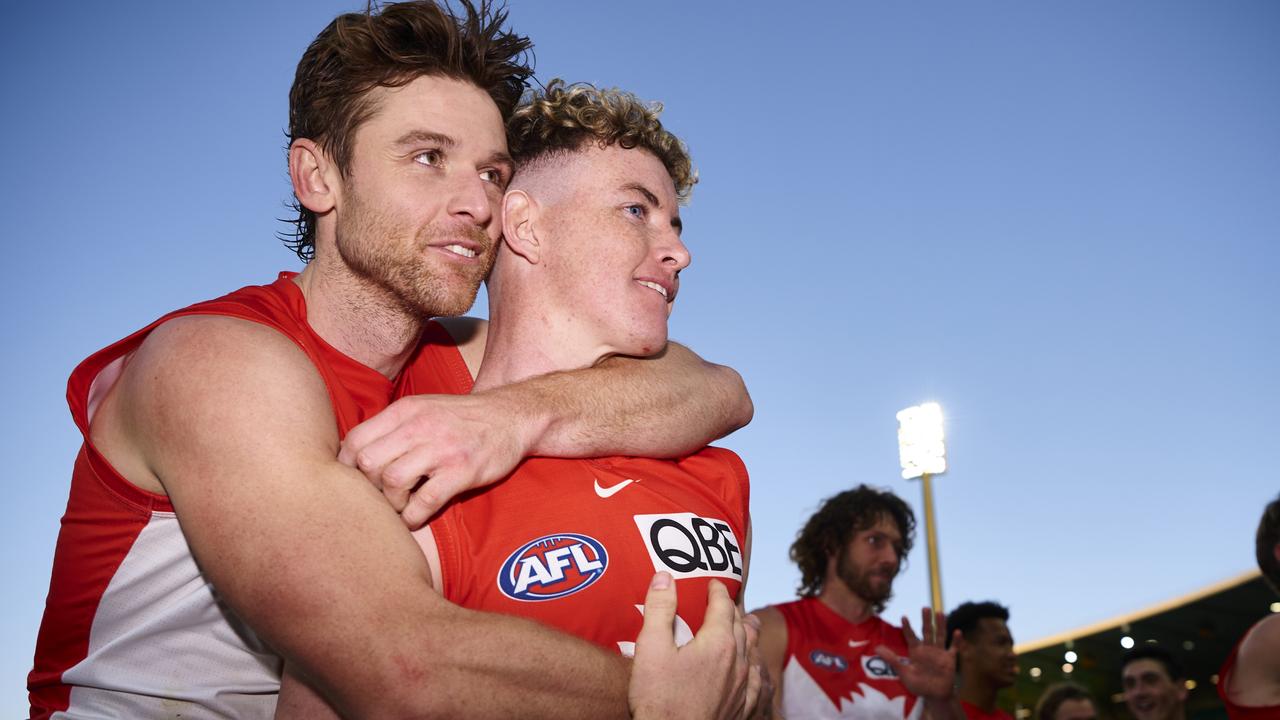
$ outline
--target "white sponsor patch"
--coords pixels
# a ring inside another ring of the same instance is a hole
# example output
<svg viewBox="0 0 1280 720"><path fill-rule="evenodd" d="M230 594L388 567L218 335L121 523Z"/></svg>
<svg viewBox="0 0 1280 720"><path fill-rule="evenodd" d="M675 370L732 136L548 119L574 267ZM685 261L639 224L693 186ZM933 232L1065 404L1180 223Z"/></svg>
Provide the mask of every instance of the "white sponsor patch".
<svg viewBox="0 0 1280 720"><path fill-rule="evenodd" d="M692 513L633 515L656 571L667 571L677 578L717 577L740 581L743 575L741 546L731 527L723 520L700 517Z"/></svg>

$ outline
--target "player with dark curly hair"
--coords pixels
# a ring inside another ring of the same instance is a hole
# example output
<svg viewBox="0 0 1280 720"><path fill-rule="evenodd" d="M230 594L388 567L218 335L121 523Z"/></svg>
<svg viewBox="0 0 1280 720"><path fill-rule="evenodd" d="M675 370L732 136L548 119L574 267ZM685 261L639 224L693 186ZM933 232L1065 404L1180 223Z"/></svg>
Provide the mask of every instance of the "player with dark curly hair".
<svg viewBox="0 0 1280 720"><path fill-rule="evenodd" d="M760 653L775 684L775 710L788 719L848 717L964 718L958 703L952 702L956 651L944 649L945 616L924 609L920 639L904 617L901 629L878 617L892 593L892 583L913 543L916 524L914 513L905 502L890 491L862 485L827 499L800 531L789 553L800 569L799 600L754 611L761 622Z"/></svg>
<svg viewBox="0 0 1280 720"><path fill-rule="evenodd" d="M1218 691L1232 720L1261 720L1280 717L1280 614L1273 613L1259 621L1245 633L1220 670L1219 675ZM1255 551L1258 565L1263 577L1273 590L1280 593L1280 496L1265 507L1256 532Z"/></svg>

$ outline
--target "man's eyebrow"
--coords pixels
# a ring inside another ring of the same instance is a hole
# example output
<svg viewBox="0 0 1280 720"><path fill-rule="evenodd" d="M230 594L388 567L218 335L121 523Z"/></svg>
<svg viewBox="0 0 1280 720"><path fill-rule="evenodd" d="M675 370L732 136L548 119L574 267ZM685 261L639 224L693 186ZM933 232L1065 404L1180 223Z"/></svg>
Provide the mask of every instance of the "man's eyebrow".
<svg viewBox="0 0 1280 720"><path fill-rule="evenodd" d="M395 145L400 146L404 146L423 143L439 145L443 147L455 147L456 141L451 137L441 133L423 130L411 130L403 135L395 141Z"/></svg>
<svg viewBox="0 0 1280 720"><path fill-rule="evenodd" d="M663 208L662 203L656 195L642 184L632 182L622 186L622 190L629 190L637 192L651 204L658 208ZM683 225L682 221L678 215L671 220L671 226L676 229L678 234L682 233Z"/></svg>
<svg viewBox="0 0 1280 720"><path fill-rule="evenodd" d="M513 159L508 153L499 151L492 154L482 162L482 164L493 165L502 165L506 170L509 177L514 172L515 166Z"/></svg>

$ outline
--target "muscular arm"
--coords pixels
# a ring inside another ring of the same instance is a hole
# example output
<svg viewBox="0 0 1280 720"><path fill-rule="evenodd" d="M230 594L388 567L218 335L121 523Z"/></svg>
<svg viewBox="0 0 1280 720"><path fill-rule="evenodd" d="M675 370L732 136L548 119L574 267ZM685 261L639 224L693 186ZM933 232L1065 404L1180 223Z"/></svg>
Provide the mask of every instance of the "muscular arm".
<svg viewBox="0 0 1280 720"><path fill-rule="evenodd" d="M339 460L362 471L385 494L410 528L418 527L455 494L505 477L525 456L588 457L611 455L670 457L691 452L749 422L754 409L739 375L732 369L706 362L679 344L669 343L664 353L645 359L614 357L588 369L553 373L466 396L427 395L403 398L372 419L353 429L343 442ZM473 375L484 354L485 322L466 318L445 321ZM432 480L414 490L422 476Z"/></svg>
<svg viewBox="0 0 1280 720"><path fill-rule="evenodd" d="M673 457L689 453L751 422L753 406L740 376L730 368L705 361L685 347L672 341L664 352L647 358L611 357L589 369L554 373L488 392L493 395L513 397L509 404L524 410L540 430L531 440L528 454L556 457L594 457L606 455L629 455L649 457ZM438 319L455 339L474 377L484 354L487 322L473 318Z"/></svg>
<svg viewBox="0 0 1280 720"><path fill-rule="evenodd" d="M519 619L468 611L449 604L433 591L424 556L381 496L356 472L334 461L339 443L326 390L307 358L286 338L263 326L228 318L202 317L172 320L156 330L132 360L98 414L116 439L104 451L113 462L138 469L142 486L158 481L173 503L192 552L221 597L343 715L358 717L506 717L621 716L626 714L626 662L585 642Z"/></svg>

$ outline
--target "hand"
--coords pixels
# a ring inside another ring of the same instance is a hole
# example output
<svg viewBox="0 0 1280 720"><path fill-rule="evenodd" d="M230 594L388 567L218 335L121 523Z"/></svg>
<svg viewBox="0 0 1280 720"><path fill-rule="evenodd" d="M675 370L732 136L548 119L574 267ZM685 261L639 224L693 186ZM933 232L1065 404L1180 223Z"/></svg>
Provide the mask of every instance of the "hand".
<svg viewBox="0 0 1280 720"><path fill-rule="evenodd" d="M945 649L946 623L945 613L934 613L927 607L922 609L922 639L916 636L907 617L903 617L903 632L907 641L908 657L903 658L885 646L877 646L875 653L889 663L910 693L927 700L947 702L951 699L956 668L956 647L954 641L950 649Z"/></svg>
<svg viewBox="0 0 1280 720"><path fill-rule="evenodd" d="M645 602L644 622L637 640L629 691L629 703L634 720L653 720L671 718L682 720L721 720L746 717L752 712L760 695L761 677L758 666L750 667L749 656L755 652L756 630L733 603L722 583L713 580L709 583L707 608L703 623L692 641L680 648L675 647L673 628L677 602L675 583L668 573L658 573L651 583Z"/></svg>
<svg viewBox="0 0 1280 720"><path fill-rule="evenodd" d="M478 394L474 395L421 395L402 398L351 430L344 439L337 460L364 473L373 485L379 488L410 529L417 529L458 493L492 483L508 475L525 455L531 443L528 433L531 423L499 396Z"/></svg>

